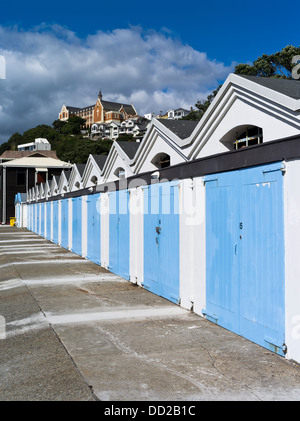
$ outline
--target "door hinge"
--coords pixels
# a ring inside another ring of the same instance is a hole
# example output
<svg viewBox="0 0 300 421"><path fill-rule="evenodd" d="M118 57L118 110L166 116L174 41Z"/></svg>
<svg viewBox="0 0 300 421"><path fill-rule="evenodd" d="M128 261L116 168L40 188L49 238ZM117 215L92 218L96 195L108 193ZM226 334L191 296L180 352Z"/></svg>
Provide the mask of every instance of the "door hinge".
<svg viewBox="0 0 300 421"><path fill-rule="evenodd" d="M275 172L281 170L279 171L285 172L286 170L285 162L284 161L281 163L279 163L275 165L272 165L268 168L263 169L262 172L263 174L268 173Z"/></svg>
<svg viewBox="0 0 300 421"><path fill-rule="evenodd" d="M180 305L181 299L177 296L170 294L170 298L178 305Z"/></svg>
<svg viewBox="0 0 300 421"><path fill-rule="evenodd" d="M267 337L268 336L264 337L265 342L272 346L271 347L270 349L276 353L281 350L281 352L285 355L287 352L287 347L285 343L282 344L280 341L273 339L275 338Z"/></svg>
<svg viewBox="0 0 300 421"><path fill-rule="evenodd" d="M219 316L215 314L208 313L205 309L202 309L202 313L206 318L208 320L212 322L217 324L218 322L218 320Z"/></svg>

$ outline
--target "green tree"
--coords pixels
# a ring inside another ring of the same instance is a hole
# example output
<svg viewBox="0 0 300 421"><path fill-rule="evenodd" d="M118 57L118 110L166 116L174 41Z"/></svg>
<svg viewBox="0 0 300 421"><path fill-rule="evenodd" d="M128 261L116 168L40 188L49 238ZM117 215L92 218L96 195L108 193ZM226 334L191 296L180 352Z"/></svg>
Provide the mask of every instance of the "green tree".
<svg viewBox="0 0 300 421"><path fill-rule="evenodd" d="M185 116L180 119L185 120L199 121L201 117L200 116L199 112L191 107L191 109L189 113Z"/></svg>
<svg viewBox="0 0 300 421"><path fill-rule="evenodd" d="M82 118L78 116L72 116L67 120L66 124L61 127L61 133L66 134L74 134L72 135L80 134L80 132L83 126L85 126L86 122L85 119Z"/></svg>
<svg viewBox="0 0 300 421"><path fill-rule="evenodd" d="M23 139L24 143L34 142L36 138L47 138L49 142L56 137L56 133L54 129L50 126L48 125L42 124L28 130L23 133Z"/></svg>
<svg viewBox="0 0 300 421"><path fill-rule="evenodd" d="M115 140L120 141L135 141L135 139L132 134L122 133L124 134L120 134L118 138Z"/></svg>
<svg viewBox="0 0 300 421"><path fill-rule="evenodd" d="M9 146L8 142L4 142L6 143L2 143L0 146L0 157L6 150L10 150L10 146Z"/></svg>
<svg viewBox="0 0 300 421"><path fill-rule="evenodd" d="M63 127L67 124L66 122L58 119L59 120L55 120L52 124L52 125L54 129L55 130L59 133L63 133L62 132Z"/></svg>
<svg viewBox="0 0 300 421"><path fill-rule="evenodd" d="M237 65L235 69L234 73L241 75L249 75L267 77L277 78L292 79L292 71L296 63L291 63L294 56L300 56L300 46L296 47L291 45L288 45L282 49L282 50L270 55L265 54L255 60L252 65L242 63Z"/></svg>
<svg viewBox="0 0 300 421"><path fill-rule="evenodd" d="M24 138L20 133L16 132L10 137L7 143L8 147L9 145L9 150L17 150L18 145L23 144L21 143L26 143L24 140Z"/></svg>

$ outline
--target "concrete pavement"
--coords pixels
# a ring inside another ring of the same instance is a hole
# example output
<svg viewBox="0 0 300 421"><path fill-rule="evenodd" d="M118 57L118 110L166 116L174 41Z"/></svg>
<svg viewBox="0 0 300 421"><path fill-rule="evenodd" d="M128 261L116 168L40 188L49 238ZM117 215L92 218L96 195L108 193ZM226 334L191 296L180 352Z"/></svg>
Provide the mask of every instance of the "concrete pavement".
<svg viewBox="0 0 300 421"><path fill-rule="evenodd" d="M97 265L51 243L26 230L3 226L0 229L0 316L5 323L0 330L0 401L20 400L81 401L103 400L108 401L175 401L234 400L300 400L300 367L212 323L110 273Z"/></svg>

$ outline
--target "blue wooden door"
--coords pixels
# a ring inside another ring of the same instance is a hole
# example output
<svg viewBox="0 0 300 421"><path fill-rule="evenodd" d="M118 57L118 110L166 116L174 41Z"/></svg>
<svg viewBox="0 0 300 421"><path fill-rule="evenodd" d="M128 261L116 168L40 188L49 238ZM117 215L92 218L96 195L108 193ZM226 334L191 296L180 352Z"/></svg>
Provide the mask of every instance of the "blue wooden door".
<svg viewBox="0 0 300 421"><path fill-rule="evenodd" d="M52 241L57 244L58 244L58 220L59 222L58 215L58 201L54 201L52 202L53 222L53 230Z"/></svg>
<svg viewBox="0 0 300 421"><path fill-rule="evenodd" d="M285 278L284 241L284 215L283 192L283 176L278 163L266 167L252 169L248 171L243 171L242 184L240 191L241 199L239 236L240 246L240 271L239 276L242 281L240 294L241 334L249 339L282 355L285 338L285 292L284 288Z"/></svg>
<svg viewBox="0 0 300 421"><path fill-rule="evenodd" d="M46 238L49 240L51 240L51 227L52 223L51 216L51 202L47 202L46 204L45 202L46 210Z"/></svg>
<svg viewBox="0 0 300 421"><path fill-rule="evenodd" d="M230 172L215 176L206 179L206 314L207 318L232 331L236 332L238 329L238 321L236 315L238 312L239 301L238 297L237 256L237 245L236 240L238 235L237 208L238 204L237 195L236 180L238 176L235 173Z"/></svg>
<svg viewBox="0 0 300 421"><path fill-rule="evenodd" d="M77 197L72 199L72 251L77 254L80 255L82 254L82 199L81 197Z"/></svg>
<svg viewBox="0 0 300 421"><path fill-rule="evenodd" d="M205 311L207 318L236 333L258 344L283 355L285 317L284 290L284 231L283 198L283 178L279 162L271 165L229 172L206 177L206 307Z"/></svg>
<svg viewBox="0 0 300 421"><path fill-rule="evenodd" d="M101 262L101 226L100 203L100 194L96 194L94 195L88 196L87 201L87 258L95 263L100 264Z"/></svg>
<svg viewBox="0 0 300 421"><path fill-rule="evenodd" d="M130 233L129 228L130 230L129 199L129 190L122 190L110 193L109 212L109 270L114 273L124 278L129 280L130 276L129 273Z"/></svg>
<svg viewBox="0 0 300 421"><path fill-rule="evenodd" d="M65 248L68 248L69 244L69 203L68 199L65 199L61 200L61 246Z"/></svg>
<svg viewBox="0 0 300 421"><path fill-rule="evenodd" d="M171 183L154 184L144 189L144 283L144 287L156 294L168 299L173 302L178 303L180 299L179 288L180 275L179 258L179 187L178 182L169 182Z"/></svg>

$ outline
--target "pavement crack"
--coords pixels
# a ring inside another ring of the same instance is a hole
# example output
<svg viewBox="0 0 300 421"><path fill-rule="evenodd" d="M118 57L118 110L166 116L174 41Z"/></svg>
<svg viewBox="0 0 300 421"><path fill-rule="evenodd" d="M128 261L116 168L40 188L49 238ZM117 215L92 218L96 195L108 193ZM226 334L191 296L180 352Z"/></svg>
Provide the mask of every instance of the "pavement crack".
<svg viewBox="0 0 300 421"><path fill-rule="evenodd" d="M235 381L230 375L226 374L220 370L220 369L216 364L216 360L212 355L208 349L204 346L200 344L198 345L206 352L210 359L215 370L226 379L230 380L231 382L235 382ZM245 389L248 392L252 394L260 401L262 400L252 391L250 387L245 384L242 384L241 387Z"/></svg>
<svg viewBox="0 0 300 421"><path fill-rule="evenodd" d="M162 362L149 357L144 354L140 354L127 345L123 342L117 338L110 332L102 328L98 327L99 330L106 335L115 346L124 353L135 357L141 360L146 363L156 367L160 369L163 369L175 376L185 380L186 381L196 387L203 393L208 389L201 383L195 380L188 375L182 373L169 367L165 364L161 363Z"/></svg>

